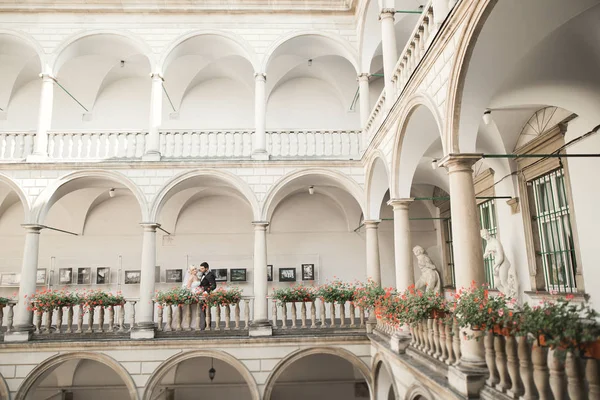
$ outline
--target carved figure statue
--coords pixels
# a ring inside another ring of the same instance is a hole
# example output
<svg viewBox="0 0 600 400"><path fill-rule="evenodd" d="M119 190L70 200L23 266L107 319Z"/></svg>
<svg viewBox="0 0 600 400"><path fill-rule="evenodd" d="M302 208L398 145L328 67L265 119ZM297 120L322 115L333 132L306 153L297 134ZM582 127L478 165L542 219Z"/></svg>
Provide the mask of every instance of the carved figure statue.
<svg viewBox="0 0 600 400"><path fill-rule="evenodd" d="M419 267L421 271L421 275L415 285L415 289L420 290L432 290L439 293L441 289L441 285L440 276L435 265L430 258L427 253L422 247L417 245L413 249L413 253L417 258Z"/></svg>
<svg viewBox="0 0 600 400"><path fill-rule="evenodd" d="M483 257L486 258L490 255L494 257L494 264L493 268L494 274L495 288L506 295L508 297L518 299L518 282L516 272L514 268L508 260L506 259L503 247L499 240L491 236L487 229L482 229L480 233L482 238L486 241L485 251Z"/></svg>

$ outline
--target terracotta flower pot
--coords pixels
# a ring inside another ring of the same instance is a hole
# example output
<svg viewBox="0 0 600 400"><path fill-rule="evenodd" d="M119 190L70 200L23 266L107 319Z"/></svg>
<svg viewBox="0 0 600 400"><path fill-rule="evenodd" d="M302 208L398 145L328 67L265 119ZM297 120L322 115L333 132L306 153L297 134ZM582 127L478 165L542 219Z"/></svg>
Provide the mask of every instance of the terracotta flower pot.
<svg viewBox="0 0 600 400"><path fill-rule="evenodd" d="M595 342L586 343L582 345L583 356L587 358L596 359L596 360L600 359L600 340L596 340Z"/></svg>

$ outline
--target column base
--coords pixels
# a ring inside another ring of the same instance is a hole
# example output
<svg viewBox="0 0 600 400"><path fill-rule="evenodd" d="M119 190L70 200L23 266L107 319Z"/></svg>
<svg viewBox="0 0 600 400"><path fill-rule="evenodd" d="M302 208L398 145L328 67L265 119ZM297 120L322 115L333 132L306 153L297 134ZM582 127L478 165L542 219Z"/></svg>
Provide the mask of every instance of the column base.
<svg viewBox="0 0 600 400"><path fill-rule="evenodd" d="M452 387L462 395L469 399L474 398L479 398L481 391L485 385L485 382L488 376L487 368L471 367L460 364L457 366L451 366L448 370L448 381L451 387Z"/></svg>
<svg viewBox="0 0 600 400"><path fill-rule="evenodd" d="M254 337L258 337L273 336L273 327L269 321L265 320L266 321L255 321L249 325L249 336Z"/></svg>
<svg viewBox="0 0 600 400"><path fill-rule="evenodd" d="M377 324L377 321L375 316L374 311L371 310L369 313L370 314L365 324L366 326L366 333L369 334L373 333L374 330Z"/></svg>
<svg viewBox="0 0 600 400"><path fill-rule="evenodd" d="M15 327L15 330L4 334L4 342L26 342L30 341L33 333L34 327L32 326L26 326L22 327Z"/></svg>
<svg viewBox="0 0 600 400"><path fill-rule="evenodd" d="M251 158L254 160L267 161L271 158L270 157L269 153L265 150L262 150L258 151L254 151L251 156Z"/></svg>
<svg viewBox="0 0 600 400"><path fill-rule="evenodd" d="M46 154L41 154L33 153L35 154L31 154L26 157L26 162L30 163L34 163L45 162L49 161L49 156Z"/></svg>
<svg viewBox="0 0 600 400"><path fill-rule="evenodd" d="M391 350L399 354L405 354L406 350L411 342L411 338L410 334L406 333L394 333L390 339L390 346Z"/></svg>
<svg viewBox="0 0 600 400"><path fill-rule="evenodd" d="M161 159L161 153L157 151L149 151L142 156L142 161L160 161Z"/></svg>
<svg viewBox="0 0 600 400"><path fill-rule="evenodd" d="M138 323L132 330L130 336L131 339L153 339L155 336L155 327L153 322L148 322L146 323Z"/></svg>

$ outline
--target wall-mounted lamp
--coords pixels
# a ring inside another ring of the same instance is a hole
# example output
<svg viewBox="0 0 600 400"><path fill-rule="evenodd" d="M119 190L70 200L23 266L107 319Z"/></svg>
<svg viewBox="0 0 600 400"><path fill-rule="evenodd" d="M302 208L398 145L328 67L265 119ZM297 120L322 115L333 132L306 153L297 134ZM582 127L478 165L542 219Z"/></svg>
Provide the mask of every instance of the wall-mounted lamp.
<svg viewBox="0 0 600 400"><path fill-rule="evenodd" d="M483 115L483 120L486 125L489 125L492 119L491 112L491 110L487 109L486 109Z"/></svg>
<svg viewBox="0 0 600 400"><path fill-rule="evenodd" d="M211 368L209 370L209 377L211 381L211 383L214 379L216 374L216 370L214 368L213 361L214 363L214 358L211 358Z"/></svg>
<svg viewBox="0 0 600 400"><path fill-rule="evenodd" d="M308 65L309 67L313 65L312 64L313 60L311 59L308 60Z"/></svg>
<svg viewBox="0 0 600 400"><path fill-rule="evenodd" d="M115 197L115 189L113 188L111 188L108 193L111 198Z"/></svg>
<svg viewBox="0 0 600 400"><path fill-rule="evenodd" d="M309 186L309 194L312 195L314 194L314 186Z"/></svg>
<svg viewBox="0 0 600 400"><path fill-rule="evenodd" d="M438 161L437 159L433 159L431 162L431 167L434 171L435 170L438 168Z"/></svg>
<svg viewBox="0 0 600 400"><path fill-rule="evenodd" d="M126 61L122 60L120 62L120 66L122 69L125 65L125 62Z"/></svg>

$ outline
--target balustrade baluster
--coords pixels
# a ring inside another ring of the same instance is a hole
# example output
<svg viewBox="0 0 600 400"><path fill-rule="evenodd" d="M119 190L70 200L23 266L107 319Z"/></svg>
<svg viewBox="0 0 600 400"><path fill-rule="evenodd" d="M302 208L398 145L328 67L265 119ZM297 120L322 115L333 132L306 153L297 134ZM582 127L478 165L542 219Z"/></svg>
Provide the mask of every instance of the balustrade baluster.
<svg viewBox="0 0 600 400"><path fill-rule="evenodd" d="M99 309L98 318L98 322L99 332L104 332L104 320L105 310L103 306L100 306Z"/></svg>
<svg viewBox="0 0 600 400"><path fill-rule="evenodd" d="M584 390L585 386L583 378L583 374L581 366L579 356L574 355L572 351L568 351L566 355L565 368L567 379L567 385L569 397L570 400L583 400L587 397L584 394Z"/></svg>
<svg viewBox="0 0 600 400"><path fill-rule="evenodd" d="M163 331L163 305L159 304L157 306L157 331Z"/></svg>
<svg viewBox="0 0 600 400"><path fill-rule="evenodd" d="M459 363L460 361L461 356L460 343L460 333L461 335L460 329L458 323L458 322L454 317L453 328L453 351L455 359L455 365Z"/></svg>
<svg viewBox="0 0 600 400"><path fill-rule="evenodd" d="M439 359L441 354L440 334L439 329L439 324L437 319L433 319L432 321L433 335L433 341L434 347L432 350L433 352L432 357Z"/></svg>
<svg viewBox="0 0 600 400"><path fill-rule="evenodd" d="M53 315L53 310L49 310L45 312L46 316L46 320L45 323L44 334L49 334L51 330L52 321Z"/></svg>
<svg viewBox="0 0 600 400"><path fill-rule="evenodd" d="M446 333L444 321L443 319L436 320L438 327L437 326L439 337L439 347L440 351L437 357L440 361L444 362L447 360L448 356L446 337Z"/></svg>
<svg viewBox="0 0 600 400"><path fill-rule="evenodd" d="M360 320L360 325L357 327L361 328L364 328L365 326L365 309L362 307L358 307L358 313Z"/></svg>
<svg viewBox="0 0 600 400"><path fill-rule="evenodd" d="M500 335L496 335L494 338L494 346L496 366L498 373L499 381L495 388L499 391L506 392L510 387L510 379L508 375L507 364L507 360L505 350L505 341L504 336Z"/></svg>
<svg viewBox="0 0 600 400"><path fill-rule="evenodd" d="M295 302L291 302L291 321L292 323L291 328L294 329L297 327L296 325L297 311L296 304Z"/></svg>
<svg viewBox="0 0 600 400"><path fill-rule="evenodd" d="M191 331L192 329L192 304L188 304L183 306L185 309L185 322L184 326L186 331Z"/></svg>
<svg viewBox="0 0 600 400"><path fill-rule="evenodd" d="M335 302L331 302L333 303L329 303L329 313L330 319L329 327L331 328L335 328Z"/></svg>
<svg viewBox="0 0 600 400"><path fill-rule="evenodd" d="M533 378L533 366L531 358L531 346L526 336L521 336L516 338L517 344L517 351L519 363L519 371L523 387L523 393L520 399L529 400L537 399L537 395Z"/></svg>
<svg viewBox="0 0 600 400"><path fill-rule="evenodd" d="M125 304L121 304L119 307L118 312L119 313L118 317L119 323L119 327L118 332L125 332Z"/></svg>
<svg viewBox="0 0 600 400"><path fill-rule="evenodd" d="M212 328L212 320L211 322L212 314L212 307L207 303L205 303L206 310L205 313L206 317L205 315L206 325L205 330L210 331Z"/></svg>
<svg viewBox="0 0 600 400"><path fill-rule="evenodd" d="M485 358L489 374L486 384L493 389L499 381L499 377L496 365L496 357L494 349L494 337L492 331L486 331L484 338Z"/></svg>
<svg viewBox="0 0 600 400"><path fill-rule="evenodd" d="M350 302L349 308L350 320L350 326L351 328L355 328L356 327L355 320L355 313L356 311L355 306L353 302Z"/></svg>
<svg viewBox="0 0 600 400"><path fill-rule="evenodd" d="M339 306L340 314L339 312L340 318L340 328L344 328L345 326L345 304L344 302L340 303L339 302Z"/></svg>
<svg viewBox="0 0 600 400"><path fill-rule="evenodd" d="M550 373L549 382L551 390L555 400L566 400L566 389L565 368L564 362L557 353L555 349L549 349L547 360Z"/></svg>
<svg viewBox="0 0 600 400"><path fill-rule="evenodd" d="M83 333L83 328L84 312L83 305L80 304L78 308L78 313L77 328L76 333Z"/></svg>
<svg viewBox="0 0 600 400"><path fill-rule="evenodd" d="M281 307L282 305L282 329L287 329L287 304L286 302L282 302Z"/></svg>
<svg viewBox="0 0 600 400"><path fill-rule="evenodd" d="M306 322L307 316L306 304L303 300L303 302L301 302L301 328L307 328Z"/></svg>
<svg viewBox="0 0 600 400"><path fill-rule="evenodd" d="M0 331L2 330L3 326L4 311L4 306L1 306L0 304Z"/></svg>
<svg viewBox="0 0 600 400"><path fill-rule="evenodd" d="M132 310L131 315L131 320L129 332L130 332L135 328L136 324L136 311L135 306L137 302L137 300L133 301L131 301L132 306L131 309Z"/></svg>
<svg viewBox="0 0 600 400"><path fill-rule="evenodd" d="M56 334L60 334L61 332L62 327L63 311L62 306L60 306L57 308L56 317L56 330L53 332Z"/></svg>
<svg viewBox="0 0 600 400"><path fill-rule="evenodd" d="M34 333L39 334L41 333L42 314L42 311L39 311L39 310L35 312L35 322L34 320L35 329Z"/></svg>
<svg viewBox="0 0 600 400"><path fill-rule="evenodd" d="M277 324L277 303L278 302L274 301L272 303L272 324L274 329L276 329L278 325Z"/></svg>
<svg viewBox="0 0 600 400"><path fill-rule="evenodd" d="M411 337L411 339L408 346L415 347L416 341L417 341L416 336L415 328L413 324L409 324L408 327Z"/></svg>
<svg viewBox="0 0 600 400"><path fill-rule="evenodd" d="M203 302L197 302L196 305L195 310L196 308L195 318L196 316L195 330L201 330L202 314L201 314Z"/></svg>
<svg viewBox="0 0 600 400"><path fill-rule="evenodd" d="M245 299L244 302L245 306L244 307L245 327L245 329L249 329L250 319L250 301L249 299Z"/></svg>
<svg viewBox="0 0 600 400"><path fill-rule="evenodd" d="M511 381L511 386L507 393L511 398L517 398L523 394L523 385L520 378L519 373L519 362L517 352L517 342L515 337L511 335L506 337L505 340L506 357L508 373Z"/></svg>
<svg viewBox="0 0 600 400"><path fill-rule="evenodd" d="M94 307L89 307L88 314L88 328L86 332L87 333L93 333L94 331L93 327L94 315Z"/></svg>
<svg viewBox="0 0 600 400"><path fill-rule="evenodd" d="M176 325L176 331L182 331L183 307L183 305L180 305L178 304L175 309Z"/></svg>
<svg viewBox="0 0 600 400"><path fill-rule="evenodd" d="M172 331L173 329L173 313L172 306L170 305L166 305L166 310L165 308L166 314L166 324L164 330L165 331Z"/></svg>
<svg viewBox="0 0 600 400"><path fill-rule="evenodd" d="M316 307L314 299L312 302L311 300L311 328L316 328Z"/></svg>
<svg viewBox="0 0 600 400"><path fill-rule="evenodd" d="M230 307L229 305L225 305L224 307L224 311L225 325L224 330L230 330Z"/></svg>
<svg viewBox="0 0 600 400"><path fill-rule="evenodd" d="M322 300L320 300L320 313L321 323L320 328L326 328L326 309L325 302Z"/></svg>
<svg viewBox="0 0 600 400"><path fill-rule="evenodd" d="M67 325L65 333L72 333L73 315L73 307L74 306L71 305L67 306Z"/></svg>
<svg viewBox="0 0 600 400"><path fill-rule="evenodd" d="M220 325L221 319L221 309L220 305L216 305L215 310L216 311L215 316L215 329L216 331L220 331L221 329Z"/></svg>
<svg viewBox="0 0 600 400"><path fill-rule="evenodd" d="M448 365L453 365L456 361L453 349L453 341L452 328L451 321L443 320L443 325L445 332L446 344L447 354L447 358L443 361Z"/></svg>
<svg viewBox="0 0 600 400"><path fill-rule="evenodd" d="M8 134L0 134L0 159L8 158L10 157L5 157L5 154L8 137Z"/></svg>
<svg viewBox="0 0 600 400"><path fill-rule="evenodd" d="M533 343L531 356L534 369L533 376L534 381L540 400L551 400L549 378L549 370L547 365L548 355L547 349L538 345L537 343Z"/></svg>
<svg viewBox="0 0 600 400"><path fill-rule="evenodd" d="M585 373L585 377L588 384L589 398L591 400L596 400L600 399L600 369L598 365L598 360L591 358L586 361Z"/></svg>
<svg viewBox="0 0 600 400"><path fill-rule="evenodd" d="M428 318L427 321L427 332L428 336L427 353L428 355L433 356L435 349L434 332L433 328L434 324L432 318Z"/></svg>
<svg viewBox="0 0 600 400"><path fill-rule="evenodd" d="M240 309L239 302L237 303L235 303L234 308L235 330L239 330L240 328Z"/></svg>

